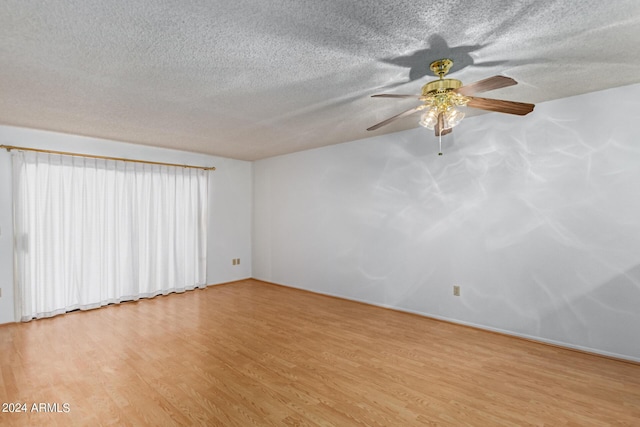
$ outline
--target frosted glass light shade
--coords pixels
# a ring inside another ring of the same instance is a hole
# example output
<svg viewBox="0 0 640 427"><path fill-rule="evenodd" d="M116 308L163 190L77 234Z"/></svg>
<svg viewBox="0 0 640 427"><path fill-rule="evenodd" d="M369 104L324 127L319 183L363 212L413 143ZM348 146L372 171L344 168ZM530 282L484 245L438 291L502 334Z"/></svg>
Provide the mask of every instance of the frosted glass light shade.
<svg viewBox="0 0 640 427"><path fill-rule="evenodd" d="M421 117L419 124L422 126L432 130L435 126L437 123L437 112L435 109L431 109L424 113Z"/></svg>
<svg viewBox="0 0 640 427"><path fill-rule="evenodd" d="M451 108L450 110L446 112L444 116L445 124L445 128L451 128L455 126L464 118L465 114L462 112L454 108Z"/></svg>
<svg viewBox="0 0 640 427"><path fill-rule="evenodd" d="M462 112L450 106L444 113L444 128L447 129L451 128L455 126L464 118L465 114ZM420 125L429 129L434 129L437 123L438 115L438 109L432 108L422 115L419 123Z"/></svg>

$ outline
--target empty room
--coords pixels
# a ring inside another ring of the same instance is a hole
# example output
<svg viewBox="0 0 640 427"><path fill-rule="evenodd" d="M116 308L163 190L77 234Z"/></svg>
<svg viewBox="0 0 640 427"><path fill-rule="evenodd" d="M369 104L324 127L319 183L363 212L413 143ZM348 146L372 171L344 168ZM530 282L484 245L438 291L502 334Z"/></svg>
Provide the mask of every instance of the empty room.
<svg viewBox="0 0 640 427"><path fill-rule="evenodd" d="M640 124L640 1L581 1L278 1L136 0L127 2L5 0L0 11L0 426L161 426L184 425L225 426L579 426L640 425Z"/></svg>

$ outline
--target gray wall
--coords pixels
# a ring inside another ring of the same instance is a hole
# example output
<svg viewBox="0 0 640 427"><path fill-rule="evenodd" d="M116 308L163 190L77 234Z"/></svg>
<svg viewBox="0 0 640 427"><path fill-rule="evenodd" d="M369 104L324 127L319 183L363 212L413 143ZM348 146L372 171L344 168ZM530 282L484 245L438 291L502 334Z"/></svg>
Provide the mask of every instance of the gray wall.
<svg viewBox="0 0 640 427"><path fill-rule="evenodd" d="M437 141L430 131L418 129L258 161L254 163L253 276L268 281L385 306L640 361L640 135L637 119L640 114L640 84L539 104L530 116L518 117L494 113L465 119L443 143L445 155L437 157ZM452 285L461 285L461 297L453 297Z"/></svg>
<svg viewBox="0 0 640 427"><path fill-rule="evenodd" d="M209 210L207 268L207 284L217 284L251 277L251 221L252 199L252 163L198 154L64 134L5 126L0 126L0 144L65 151L166 162L216 166L217 170L211 173L209 184ZM0 150L0 286L2 293L0 300L0 324L14 321L12 225L11 176L11 166L10 155L4 150ZM233 266L231 262L232 258L241 258L240 266Z"/></svg>

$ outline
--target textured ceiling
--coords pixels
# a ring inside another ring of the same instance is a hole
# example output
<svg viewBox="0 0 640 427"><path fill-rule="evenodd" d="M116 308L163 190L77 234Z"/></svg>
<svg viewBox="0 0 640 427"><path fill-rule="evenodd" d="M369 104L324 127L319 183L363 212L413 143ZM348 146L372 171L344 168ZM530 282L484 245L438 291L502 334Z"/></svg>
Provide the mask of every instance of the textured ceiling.
<svg viewBox="0 0 640 427"><path fill-rule="evenodd" d="M417 127L416 115L370 133L365 128L417 104L415 100L373 99L368 96L377 93L418 93L422 84L431 79L428 65L434 60L447 56L455 61L451 76L467 83L498 74L514 77L520 85L487 93L482 96L535 103L640 82L640 0L589 1L555 0L534 1L278 0L247 1L69 0L63 1L3 0L0 12L0 124L58 131L251 160Z"/></svg>

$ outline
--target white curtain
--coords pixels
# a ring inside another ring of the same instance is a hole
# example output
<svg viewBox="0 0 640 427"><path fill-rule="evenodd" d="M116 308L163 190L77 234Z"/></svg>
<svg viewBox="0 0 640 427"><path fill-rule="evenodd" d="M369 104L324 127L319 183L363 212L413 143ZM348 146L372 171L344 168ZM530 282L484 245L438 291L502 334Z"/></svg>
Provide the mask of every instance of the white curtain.
<svg viewBox="0 0 640 427"><path fill-rule="evenodd" d="M89 309L112 303L203 287L206 283L206 257L208 172L201 169L165 166L22 151L12 151L13 162L16 301L17 320L23 321L50 316L77 309Z"/></svg>

